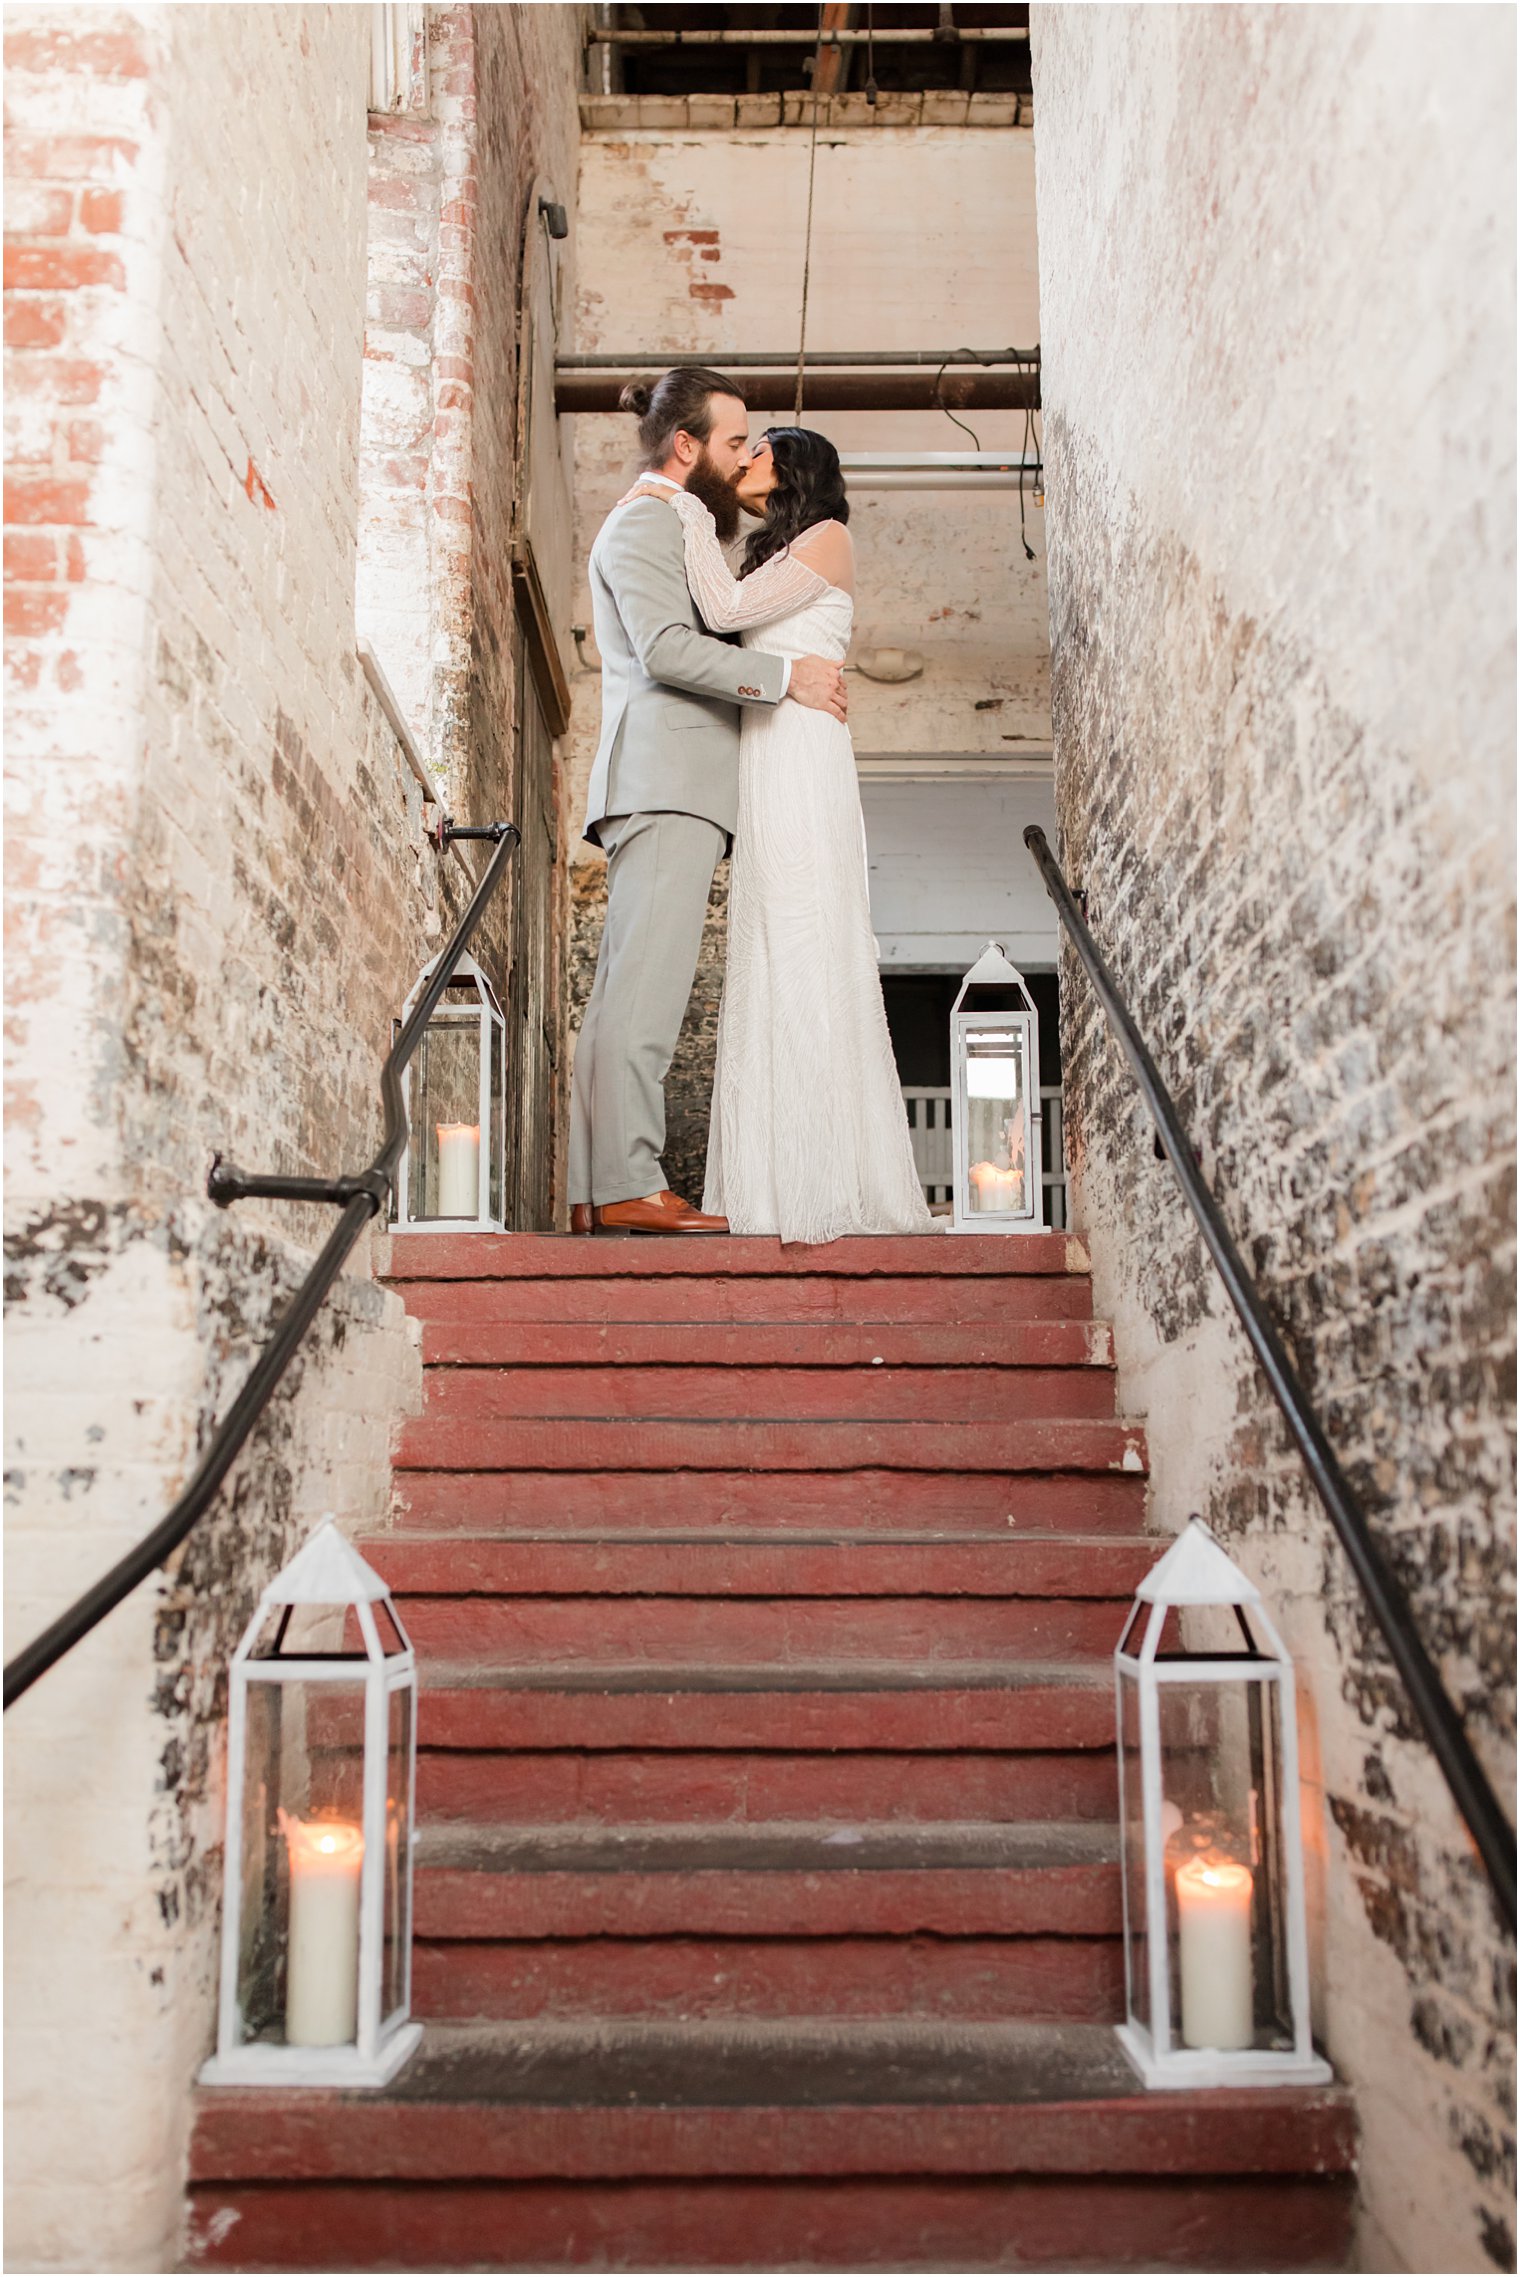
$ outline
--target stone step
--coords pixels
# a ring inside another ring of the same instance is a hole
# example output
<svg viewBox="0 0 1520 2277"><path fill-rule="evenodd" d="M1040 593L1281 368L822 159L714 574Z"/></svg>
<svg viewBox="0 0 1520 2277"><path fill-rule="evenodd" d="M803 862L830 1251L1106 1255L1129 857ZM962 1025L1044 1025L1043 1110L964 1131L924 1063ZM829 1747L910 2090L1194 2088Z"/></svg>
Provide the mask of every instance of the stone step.
<svg viewBox="0 0 1520 2277"><path fill-rule="evenodd" d="M1079 1319L1017 1319L999 1314L989 1319L744 1321L691 1319L670 1321L438 1318L423 1311L423 1362L435 1367L793 1369L883 1368L887 1369L974 1368L998 1371L1017 1369L1110 1368L1113 1361L1112 1337L1107 1325ZM474 1293L481 1284L461 1284Z"/></svg>
<svg viewBox="0 0 1520 2277"><path fill-rule="evenodd" d="M398 1609L420 1657L570 1668L587 1659L675 1668L763 1665L784 1671L800 1664L909 1661L931 1666L1007 1656L1029 1662L1111 1657L1132 1607L1129 1598L950 1595L732 1596L593 1594L563 1597L499 1594L406 1596Z"/></svg>
<svg viewBox="0 0 1520 2277"><path fill-rule="evenodd" d="M191 2267L253 2269L1063 2269L1319 2270L1345 2265L1355 2130L1340 2088L1144 2094L1105 2025L840 2020L658 2022L634 2019L428 2026L423 2049L389 2089L374 2093L201 2091L191 2147Z"/></svg>
<svg viewBox="0 0 1520 2277"><path fill-rule="evenodd" d="M1060 1935L1007 1937L924 1934L895 1930L879 1935L841 1933L811 1938L791 1929L775 1937L665 1935L646 1943L618 1937L435 1943L420 1939L413 1954L413 2012L419 2019L452 2021L601 2017L611 2029L628 2016L684 2020L802 2015L939 2019L1116 2022L1123 2014L1123 1956L1119 1938Z"/></svg>
<svg viewBox="0 0 1520 2277"><path fill-rule="evenodd" d="M777 1534L781 1539L826 1530L848 1540L859 1530L903 1529L922 1536L975 1532L1000 1539L1028 1531L1137 1536L1145 1523L1146 1483L1144 1472L1030 1473L948 1471L936 1474L867 1468L827 1474L717 1470L704 1472L482 1471L416 1468L395 1475L395 1510L398 1523L409 1530L477 1533L561 1530L607 1537L674 1524L698 1537L739 1528Z"/></svg>
<svg viewBox="0 0 1520 2277"><path fill-rule="evenodd" d="M1145 1473L1145 1434L1136 1424L1093 1420L987 1422L826 1419L683 1419L521 1418L474 1422L467 1428L431 1412L403 1426L395 1458L397 1469L580 1471L698 1470L819 1471L877 1468L931 1471L1074 1471Z"/></svg>
<svg viewBox="0 0 1520 2277"><path fill-rule="evenodd" d="M430 1323L512 1326L526 1323L683 1325L693 1322L739 1326L899 1325L989 1322L1088 1322L1091 1317L1091 1282L1086 1273L1051 1275L934 1274L853 1276L824 1273L763 1276L679 1274L490 1278L415 1278L393 1264L392 1283L412 1313ZM392 1245L393 1260L402 1252L399 1240Z"/></svg>
<svg viewBox="0 0 1520 2277"><path fill-rule="evenodd" d="M421 1830L417 1846L417 1935L431 1940L614 1936L628 1938L692 1935L768 1937L932 1932L943 1935L1113 1935L1121 1928L1117 1835L1112 1825L1066 1822L900 1824L872 1822L765 1821L748 1824L549 1827L441 1825Z"/></svg>
<svg viewBox="0 0 1520 2277"><path fill-rule="evenodd" d="M430 1367L426 1379L424 1424L443 1424L462 1433L506 1419L571 1418L626 1418L645 1423L671 1419L716 1419L726 1424L766 1418L1007 1422L1017 1419L1110 1418L1115 1408L1113 1371L1093 1368L890 1367L884 1364L854 1367L630 1366Z"/></svg>
<svg viewBox="0 0 1520 2277"><path fill-rule="evenodd" d="M1120 1906L1114 1830L1090 1825L827 1826L792 1823L743 1827L433 1828L421 1837L417 1867L414 1995L419 2015L442 2018L809 2015L1116 2020L1123 2010Z"/></svg>
<svg viewBox="0 0 1520 2277"><path fill-rule="evenodd" d="M569 1669L535 1665L435 1664L424 1670L425 1744L437 1748L688 1748L698 1736L705 1751L767 1747L857 1750L941 1748L1105 1748L1114 1744L1112 1678L1108 1665L1085 1660L1061 1664L946 1662L929 1671L904 1663L690 1665L604 1664L586 1660Z"/></svg>
<svg viewBox="0 0 1520 2277"><path fill-rule="evenodd" d="M1116 1805L1111 1674L1100 1661L1061 1665L821 1666L709 1668L426 1668L419 1724L418 1806L420 1819L525 1824L778 1821L927 1821L1112 1820Z"/></svg>
<svg viewBox="0 0 1520 2277"><path fill-rule="evenodd" d="M919 1825L981 1815L1010 1823L1061 1816L1089 1822L1112 1823L1117 1809L1117 1775L1108 1752L1039 1749L971 1752L889 1749L853 1753L817 1750L663 1749L462 1751L424 1749L418 1760L418 1809L423 1822L512 1822L614 1825L666 1821L725 1824L783 1816L833 1824L853 1813Z"/></svg>
<svg viewBox="0 0 1520 2277"><path fill-rule="evenodd" d="M541 1279L818 1277L918 1276L1004 1279L1088 1274L1091 1265L1083 1242L1060 1232L999 1237L935 1233L921 1236L866 1236L817 1245L785 1245L771 1237L697 1237L591 1238L530 1234L403 1234L379 1239L375 1271L392 1281Z"/></svg>
<svg viewBox="0 0 1520 2277"><path fill-rule="evenodd" d="M1003 1535L893 1532L804 1533L799 1527L778 1540L775 1531L707 1533L672 1529L626 1530L618 1534L389 1532L363 1540L359 1546L398 1599L476 1595L783 1598L892 1596L1129 1600L1165 1545L1146 1537L1006 1531Z"/></svg>

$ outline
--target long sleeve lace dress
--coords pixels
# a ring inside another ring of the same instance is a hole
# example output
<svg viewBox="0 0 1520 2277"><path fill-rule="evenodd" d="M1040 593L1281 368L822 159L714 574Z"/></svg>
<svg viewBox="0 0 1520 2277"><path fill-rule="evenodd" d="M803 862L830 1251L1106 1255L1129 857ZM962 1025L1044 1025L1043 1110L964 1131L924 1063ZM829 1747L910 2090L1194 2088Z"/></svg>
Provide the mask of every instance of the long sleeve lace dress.
<svg viewBox="0 0 1520 2277"><path fill-rule="evenodd" d="M739 813L731 869L727 969L720 1014L704 1208L726 1214L734 1232L816 1244L843 1236L934 1231L916 1169L884 1010L870 915L861 808L850 732L830 715L785 700L773 709L748 708L742 722ZM853 616L850 541L842 525L824 522L741 581L731 576L707 508L685 491L671 500L683 523L688 578L702 615L713 630L740 630L745 644L777 655L845 658Z"/></svg>

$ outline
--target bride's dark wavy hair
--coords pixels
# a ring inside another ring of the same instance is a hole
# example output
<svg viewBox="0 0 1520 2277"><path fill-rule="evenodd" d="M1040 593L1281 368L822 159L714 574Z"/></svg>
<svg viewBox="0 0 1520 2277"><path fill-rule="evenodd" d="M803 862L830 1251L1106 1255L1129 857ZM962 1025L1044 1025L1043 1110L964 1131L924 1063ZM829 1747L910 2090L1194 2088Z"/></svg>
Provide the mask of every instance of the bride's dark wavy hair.
<svg viewBox="0 0 1520 2277"><path fill-rule="evenodd" d="M763 439L771 446L776 484L767 499L764 520L748 540L739 574L742 578L785 549L808 528L828 518L847 524L850 510L838 452L824 435L798 425L767 428Z"/></svg>

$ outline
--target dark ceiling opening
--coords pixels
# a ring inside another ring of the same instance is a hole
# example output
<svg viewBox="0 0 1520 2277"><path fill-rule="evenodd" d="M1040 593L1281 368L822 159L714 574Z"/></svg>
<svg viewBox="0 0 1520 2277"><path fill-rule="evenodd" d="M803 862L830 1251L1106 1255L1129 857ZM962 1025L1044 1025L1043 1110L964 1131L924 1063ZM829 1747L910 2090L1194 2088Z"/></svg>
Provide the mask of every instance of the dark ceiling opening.
<svg viewBox="0 0 1520 2277"><path fill-rule="evenodd" d="M872 78L882 94L930 90L1030 93L1027 0L1022 4L913 5L691 5L611 5L596 10L597 44L590 49L590 84L616 93L673 95L793 92L810 87L821 21L848 36L843 43L825 50L824 85L830 93L861 92ZM682 41L680 34L728 34L728 39ZM611 35L607 80L598 48ZM754 35L792 35L783 41Z"/></svg>

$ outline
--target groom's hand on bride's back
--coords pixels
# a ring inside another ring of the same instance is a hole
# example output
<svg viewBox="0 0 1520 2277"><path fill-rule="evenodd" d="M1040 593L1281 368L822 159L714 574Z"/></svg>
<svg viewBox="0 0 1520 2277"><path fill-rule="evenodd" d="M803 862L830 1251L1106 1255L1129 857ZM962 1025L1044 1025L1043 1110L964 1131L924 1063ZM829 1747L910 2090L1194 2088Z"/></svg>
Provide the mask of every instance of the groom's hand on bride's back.
<svg viewBox="0 0 1520 2277"><path fill-rule="evenodd" d="M805 656L793 662L787 693L792 699L806 707L827 712L842 722L847 719L847 695L842 667L835 662L816 656Z"/></svg>

